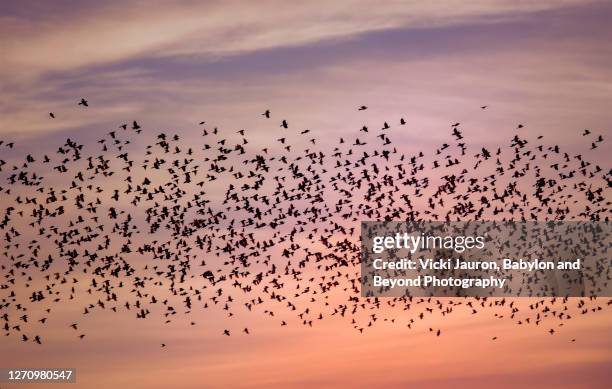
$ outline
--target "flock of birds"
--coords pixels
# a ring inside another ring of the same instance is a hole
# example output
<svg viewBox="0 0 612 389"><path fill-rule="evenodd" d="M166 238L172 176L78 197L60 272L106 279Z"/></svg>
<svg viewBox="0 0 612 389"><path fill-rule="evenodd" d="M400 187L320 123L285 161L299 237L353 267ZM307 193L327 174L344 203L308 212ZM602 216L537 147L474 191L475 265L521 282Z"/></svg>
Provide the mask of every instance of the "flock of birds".
<svg viewBox="0 0 612 389"><path fill-rule="evenodd" d="M362 125L350 137L314 136L309 129L295 129L287 119L277 118L267 109L257 119L274 124L269 132L227 131L199 122L199 141L176 134L155 131L131 120L102 135L96 145L84 145L70 138L53 153L18 156L14 142L0 141L2 153L10 151L12 160L0 159L2 205L0 225L3 240L0 287L0 332L30 342L43 343L44 326L62 304L81 304L81 315L102 311L126 311L143 320L160 313L168 323L178 316L218 307L230 321L238 313L259 312L282 325L309 325L334 316L361 332L379 322L393 322L411 329L427 317L467 310L473 314L488 312L522 326L546 324L551 335L572 317L609 309L612 300L601 298L545 298L520 301L502 298L377 298L360 296L360 258L359 225L362 220L571 220L608 221L610 213L609 189L612 184L612 171L589 160L587 153L600 147L605 139L587 130L581 135L590 146L583 154L570 153L538 136L532 140L520 132L526 126L519 124L507 144L492 148L469 146L460 122L449 126L447 140L429 150L415 151L391 138L410 131L405 118L376 125ZM253 329L227 327L219 335L250 334ZM69 326L78 338L86 338L78 321ZM81 99L77 109L94 109L86 99ZM441 336L441 329L428 328L433 335ZM264 148L253 145L264 139Z"/></svg>

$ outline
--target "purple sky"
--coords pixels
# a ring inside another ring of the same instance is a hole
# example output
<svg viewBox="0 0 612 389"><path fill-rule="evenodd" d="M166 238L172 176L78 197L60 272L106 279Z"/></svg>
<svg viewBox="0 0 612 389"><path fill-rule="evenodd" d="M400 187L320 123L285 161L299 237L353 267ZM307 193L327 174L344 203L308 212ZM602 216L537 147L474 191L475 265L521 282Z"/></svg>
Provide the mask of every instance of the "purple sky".
<svg viewBox="0 0 612 389"><path fill-rule="evenodd" d="M404 117L409 125L393 137L407 149L420 149L447 139L449 123L460 122L472 143L490 145L507 144L518 124L525 124L524 134L546 136L569 150L583 150L575 144L584 128L610 138L612 119L612 3L600 1L388 1L333 1L305 2L269 1L125 1L6 1L0 3L0 138L17 140L20 153L51 145L51 151L68 137L88 143L122 123L137 120L146 128L181 130L185 139L200 137L199 121L233 131L243 128L265 135L278 129L257 119L266 108L298 128L308 128L322 142L357 132L365 120L372 127ZM403 329L384 325L363 336L346 331L346 323L329 319L315 329L289 328L279 336L278 328L261 317L254 318L260 331L251 338L219 339L223 312L202 314L203 325L195 329L153 321L138 321L123 312L111 317L103 315L88 317L88 343L76 343L62 332L66 323L49 323L50 332L58 335L44 350L12 339L0 339L0 365L52 365L80 367L83 379L76 387L91 388L121 387L140 388L202 387L202 381L214 387L341 387L349 381L353 387L424 385L428 387L513 387L528 379L543 387L604 387L612 361L611 314L609 310L572 324L563 337L547 337L539 330L516 331L515 324L491 318L434 318L408 337ZM452 334L432 344L426 326L442 324ZM591 158L609 169L612 158L604 147L594 151ZM157 339L162 332L175 347L160 355ZM76 104L82 96L90 100L90 109L82 110ZM66 306L66 321L79 313ZM579 336L581 341L567 348L568 338ZM361 116L356 115L356 106L370 106ZM494 345L489 340L495 333L502 340ZM141 373L148 369L153 372L145 379Z"/></svg>

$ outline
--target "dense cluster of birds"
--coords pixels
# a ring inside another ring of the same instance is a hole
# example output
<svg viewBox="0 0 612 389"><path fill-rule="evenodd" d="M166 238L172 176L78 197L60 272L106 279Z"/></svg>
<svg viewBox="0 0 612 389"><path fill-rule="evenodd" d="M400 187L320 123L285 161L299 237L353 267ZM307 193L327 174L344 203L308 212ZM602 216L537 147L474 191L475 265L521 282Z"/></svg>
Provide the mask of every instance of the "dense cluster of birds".
<svg viewBox="0 0 612 389"><path fill-rule="evenodd" d="M3 241L0 286L0 332L42 344L45 323L63 303L81 304L82 316L97 311L128 311L142 320L161 313L169 323L176 316L221 306L229 321L236 313L258 311L281 325L309 325L332 316L348 320L359 333L381 321L400 323L411 329L427 316L466 310L474 314L490 310L497 317L515 321L519 325L539 325L549 318L551 334L575 313L586 314L604 310L612 301L604 298L532 298L525 304L507 298L377 298L360 296L360 221L427 220L454 221L477 220L568 220L609 221L612 171L591 161L587 153L600 147L605 139L586 130L582 133L588 147L583 154L570 153L538 136L530 140L519 123L507 143L493 148L468 145L460 122L449 125L447 141L428 150L415 150L391 139L398 133L410 130L405 117L355 129L354 135L334 138L332 133L318 138L307 129L295 129L289 121L266 110L255 118L273 125L267 134L251 134L247 129L226 131L198 123L199 143L174 133L156 131L133 119L104 134L95 145L84 145L70 138L54 152L14 156L18 149L13 142L0 141L0 148L15 157L0 160L2 202L0 224ZM86 338L77 321L69 325L78 338ZM96 109L84 97L74 109ZM402 313L388 318L385 311L397 308ZM233 336L237 331L230 327L219 335ZM356 116L367 110L368 106L356 107ZM441 336L441 329L428 328L433 335ZM247 326L239 332L246 335L253 333ZM255 145L262 137L266 142L263 148ZM49 112L49 121L61 114Z"/></svg>

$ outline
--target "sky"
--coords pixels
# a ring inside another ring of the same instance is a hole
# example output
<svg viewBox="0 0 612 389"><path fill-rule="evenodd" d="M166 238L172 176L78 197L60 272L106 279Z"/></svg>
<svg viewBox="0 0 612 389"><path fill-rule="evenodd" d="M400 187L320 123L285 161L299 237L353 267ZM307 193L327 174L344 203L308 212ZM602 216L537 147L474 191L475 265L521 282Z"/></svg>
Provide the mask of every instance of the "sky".
<svg viewBox="0 0 612 389"><path fill-rule="evenodd" d="M409 129L394 136L408 150L430 147L447 138L449 123L462 122L465 134L477 144L493 146L507 143L519 123L526 134L548 136L568 150L577 151L583 129L612 137L610 105L612 98L612 3L601 1L332 1L295 2L277 1L26 1L0 2L0 139L15 141L20 153L53 149L68 138L90 143L122 123L137 120L143 127L180 132L185 139L198 139L200 120L227 130L250 129L263 143L275 129L258 119L267 108L296 127L309 129L323 142L354 133L365 121L374 127L384 120L407 119ZM0 366L78 366L78 388L105 388L300 387L357 387L422 385L426 387L516 387L527 380L543 388L605 387L609 383L612 360L612 312L608 309L568 323L559 336L549 336L544 328L522 328L492 315L432 316L413 331L387 322L361 335L340 318L323 321L314 328L280 328L262 315L247 318L255 329L252 337L220 337L225 318L223 311L197 315L198 326L152 320L142 321L124 313L91 315L82 325L88 327L88 342L75 342L64 326L80 312L68 305L61 319L49 324L51 338L44 349L12 339L0 339ZM594 151L593 159L609 169L612 158L605 148ZM83 96L89 100L91 109L81 111L76 105ZM443 328L444 337L432 338L428 327ZM158 339L162 333L170 347L161 353ZM369 106L362 116L355 115L357 106ZM389 312L389 317L402 318L403 312Z"/></svg>

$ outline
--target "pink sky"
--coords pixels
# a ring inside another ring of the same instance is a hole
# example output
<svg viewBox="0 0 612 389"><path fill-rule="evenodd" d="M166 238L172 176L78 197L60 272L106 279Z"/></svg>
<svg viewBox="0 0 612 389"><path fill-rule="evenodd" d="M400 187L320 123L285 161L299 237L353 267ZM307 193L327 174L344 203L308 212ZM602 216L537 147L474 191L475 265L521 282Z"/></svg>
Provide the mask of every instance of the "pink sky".
<svg viewBox="0 0 612 389"><path fill-rule="evenodd" d="M612 6L604 2L567 0L528 2L505 1L387 2L357 1L287 3L278 1L249 2L131 1L88 2L84 1L19 1L0 4L0 139L15 140L21 153L53 150L68 137L87 143L121 123L136 119L145 127L180 132L186 142L199 139L198 121L233 132L246 127L263 148L275 128L258 119L266 108L288 119L293 127L310 129L322 144L354 133L365 123L375 127L385 120L407 119L410 129L392 136L407 151L431 148L448 137L448 123L461 122L473 145L506 146L518 123L524 123L526 136L542 135L574 153L582 151L581 132L585 129L611 137L612 54L610 50ZM346 318L328 318L307 329L290 315L270 319L264 313L240 313L230 322L222 309L207 310L167 325L160 319L138 320L130 313L98 312L81 319L81 304L62 304L47 325L45 346L20 342L18 337L0 338L0 367L78 367L78 388L192 388L223 387L266 388L478 387L601 388L610 386L612 359L612 312L606 298L595 302L604 309L581 317L577 299L570 299L568 312L575 317L559 327L559 321L544 318L542 325L517 325L515 320L495 317L509 311L492 309L474 317L464 311L446 317L436 312L408 329L405 324L425 307L410 313L389 308L382 311L389 320L360 335ZM606 146L590 154L593 160L609 170L612 160ZM76 340L68 325L76 319L88 334L85 341ZM76 101L87 96L93 109L76 110ZM516 304L526 309L535 300L517 299ZM359 117L355 111L363 103L370 108ZM279 327L282 317L293 320L292 326ZM429 327L443 330L440 338L430 334ZM238 334L245 325L253 331L249 336ZM224 328L232 328L232 337L221 336ZM55 121L48 120L50 111L58 113ZM161 339L170 346L161 350ZM483 114L480 105L490 105ZM546 332L555 327L555 337Z"/></svg>

